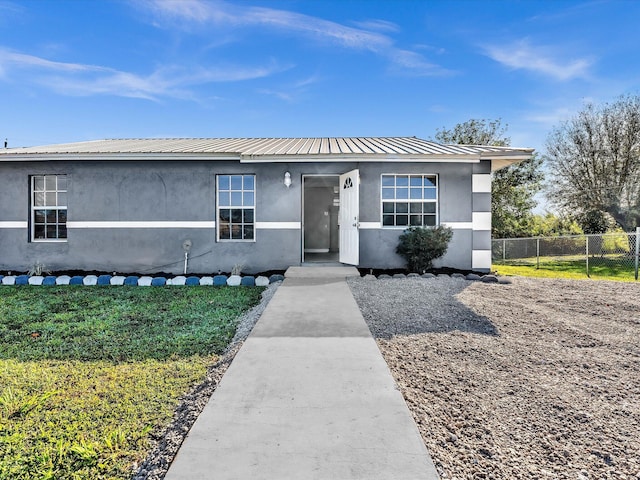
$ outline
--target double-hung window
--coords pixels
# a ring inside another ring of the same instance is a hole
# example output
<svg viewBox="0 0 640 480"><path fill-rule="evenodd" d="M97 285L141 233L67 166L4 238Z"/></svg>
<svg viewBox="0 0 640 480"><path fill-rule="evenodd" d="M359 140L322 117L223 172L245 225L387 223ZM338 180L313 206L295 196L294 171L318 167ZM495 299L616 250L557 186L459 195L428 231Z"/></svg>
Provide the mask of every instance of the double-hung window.
<svg viewBox="0 0 640 480"><path fill-rule="evenodd" d="M217 222L218 240L222 241L229 240L240 240L251 241L255 240L255 175L217 175Z"/></svg>
<svg viewBox="0 0 640 480"><path fill-rule="evenodd" d="M32 175L31 180L31 241L60 241L67 239L67 175Z"/></svg>
<svg viewBox="0 0 640 480"><path fill-rule="evenodd" d="M438 210L437 206L438 198L437 175L405 175L383 174L381 180L382 218L382 227L434 226L438 224L437 214Z"/></svg>

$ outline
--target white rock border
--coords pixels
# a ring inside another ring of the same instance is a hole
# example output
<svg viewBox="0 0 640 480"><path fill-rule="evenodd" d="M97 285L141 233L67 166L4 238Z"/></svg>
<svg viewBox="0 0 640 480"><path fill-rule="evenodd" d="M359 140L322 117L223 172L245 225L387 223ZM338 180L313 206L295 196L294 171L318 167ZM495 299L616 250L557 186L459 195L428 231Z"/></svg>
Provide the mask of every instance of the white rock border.
<svg viewBox="0 0 640 480"><path fill-rule="evenodd" d="M110 277L108 285L113 286L130 286L131 280L125 285L125 281L129 278L135 279L135 285L140 286L153 286L153 280L158 278L165 279L165 286L224 286L221 284L214 284L214 276L208 275L199 277L199 284L193 284L187 283L187 276L180 275L170 278L163 276L151 276L143 275L138 277L134 275L129 276L115 275ZM266 287L274 283L282 281L281 276L277 275L268 278L264 276L247 276L233 275L229 276L223 275L215 275L226 278L224 285L235 287L238 286L254 286L241 283L243 278L250 277L254 279L255 286ZM26 285L41 286L48 286L44 284L45 277L38 275L0 275L0 286L7 286L24 285L16 283L19 278L21 282L27 281ZM98 284L99 276L92 274L84 276L80 275L76 277L82 278L81 286L105 286L108 284L102 283ZM46 278L55 278L55 285L70 285L72 277L68 275L61 275L59 276L51 275ZM102 279L99 281L103 282L106 280ZM110 276L105 274L105 277Z"/></svg>

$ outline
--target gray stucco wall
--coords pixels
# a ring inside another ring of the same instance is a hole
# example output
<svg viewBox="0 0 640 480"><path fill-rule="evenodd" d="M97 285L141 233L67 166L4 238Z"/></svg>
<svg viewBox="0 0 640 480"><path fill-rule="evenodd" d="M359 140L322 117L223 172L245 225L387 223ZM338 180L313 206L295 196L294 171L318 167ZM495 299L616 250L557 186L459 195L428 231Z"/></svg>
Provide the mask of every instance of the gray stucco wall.
<svg viewBox="0 0 640 480"><path fill-rule="evenodd" d="M290 226L301 223L302 174L340 174L355 168L360 168L360 222L381 222L380 182L382 173L410 173L437 174L439 179L439 222L471 222L474 203L486 204L487 198L471 194L471 175L480 165L465 163L308 163L242 164L238 162L186 161L94 161L88 162L50 161L46 162L0 162L0 222L27 222L29 218L29 176L40 174L68 174L68 222L180 221L195 222L211 222L216 220L215 174L256 174L256 220L271 226L256 230L256 242L217 242L215 228L70 228L67 241L58 243L29 241L29 231L22 228L0 228L0 270L26 271L38 261L51 270L89 270L150 273L157 272L181 273L184 265L183 240L192 240L188 272L207 273L230 270L234 264L242 263L247 274L300 264L302 243L300 227ZM360 266L370 268L397 268L403 266L403 260L393 252L402 229L373 228L360 230ZM485 246L481 235L475 236L470 229L456 229L448 253L437 265L466 269L471 269L471 250L475 244ZM293 182L290 188L283 186L284 171L290 171Z"/></svg>
<svg viewBox="0 0 640 480"><path fill-rule="evenodd" d="M361 209L360 222L381 222L380 182L382 174L438 174L438 195L439 223L461 222L468 223L472 222L472 205L471 178L474 164L464 163L453 164L437 163L398 163L393 165L385 164L370 164L360 167L361 185ZM360 230L360 266L364 268L404 268L404 259L394 252L403 228L382 228L384 229ZM433 263L437 267L447 267L467 270L471 269L472 233L470 229L454 229L454 235L445 256Z"/></svg>

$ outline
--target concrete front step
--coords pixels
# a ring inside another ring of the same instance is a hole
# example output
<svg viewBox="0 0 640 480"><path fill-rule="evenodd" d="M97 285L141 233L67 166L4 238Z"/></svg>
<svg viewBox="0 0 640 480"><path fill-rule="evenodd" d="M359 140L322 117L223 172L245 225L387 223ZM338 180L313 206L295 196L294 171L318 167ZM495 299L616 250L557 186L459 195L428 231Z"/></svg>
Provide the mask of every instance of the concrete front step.
<svg viewBox="0 0 640 480"><path fill-rule="evenodd" d="M356 267L350 266L325 266L319 265L317 266L292 266L287 269L285 273L285 278L307 278L342 279L353 276L360 276L359 272Z"/></svg>

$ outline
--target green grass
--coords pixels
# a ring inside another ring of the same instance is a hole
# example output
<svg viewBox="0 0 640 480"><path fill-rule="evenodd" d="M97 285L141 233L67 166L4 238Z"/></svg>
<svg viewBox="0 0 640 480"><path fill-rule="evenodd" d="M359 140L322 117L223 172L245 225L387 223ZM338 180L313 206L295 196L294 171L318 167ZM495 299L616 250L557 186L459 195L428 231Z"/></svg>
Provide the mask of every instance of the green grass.
<svg viewBox="0 0 640 480"><path fill-rule="evenodd" d="M586 273L585 256L580 257L540 257L539 269L537 268L535 258L513 260L502 263L493 263L493 268L499 275L512 275L545 278L594 279L601 280L634 281L634 267L633 260L623 256L589 257L589 277Z"/></svg>
<svg viewBox="0 0 640 480"><path fill-rule="evenodd" d="M129 479L134 466L147 455L150 438L167 425L181 395L204 378L206 371L234 335L238 315L259 302L261 288L152 287L147 288L107 287L5 287L0 287L0 479Z"/></svg>

